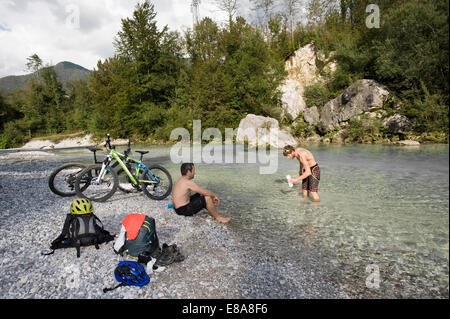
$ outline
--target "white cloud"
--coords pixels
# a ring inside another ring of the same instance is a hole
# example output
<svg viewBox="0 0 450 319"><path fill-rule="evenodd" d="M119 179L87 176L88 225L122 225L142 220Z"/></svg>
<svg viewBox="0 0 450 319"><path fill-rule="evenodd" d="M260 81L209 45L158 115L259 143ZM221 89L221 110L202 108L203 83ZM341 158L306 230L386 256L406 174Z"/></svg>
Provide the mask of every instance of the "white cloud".
<svg viewBox="0 0 450 319"><path fill-rule="evenodd" d="M27 57L36 53L46 62L53 64L63 61L71 61L90 69L94 68L99 59L104 59L112 55L114 51L112 43L114 37L120 29L121 22L120 18L131 15L135 4L131 1L121 1L111 7L112 0L94 1L83 0L75 1L47 1L0 1L0 24L9 31L0 30L0 58L1 62L0 77L13 74L21 74L28 73L24 70Z"/></svg>
<svg viewBox="0 0 450 319"><path fill-rule="evenodd" d="M98 60L103 60L114 55L113 39L121 27L121 18L131 17L136 4L138 0L36 0L32 1L22 0L0 0L0 77L29 73L25 70L26 58L36 53L46 62L53 64L63 61L70 61L89 69L95 68ZM155 10L157 14L156 19L160 28L166 25L172 30L182 31L192 26L191 0L154 0ZM218 11L211 0L202 0L200 6L200 18L208 16L221 23L226 21L226 13ZM248 7L241 7L242 12L248 12ZM241 0L245 3L249 0Z"/></svg>

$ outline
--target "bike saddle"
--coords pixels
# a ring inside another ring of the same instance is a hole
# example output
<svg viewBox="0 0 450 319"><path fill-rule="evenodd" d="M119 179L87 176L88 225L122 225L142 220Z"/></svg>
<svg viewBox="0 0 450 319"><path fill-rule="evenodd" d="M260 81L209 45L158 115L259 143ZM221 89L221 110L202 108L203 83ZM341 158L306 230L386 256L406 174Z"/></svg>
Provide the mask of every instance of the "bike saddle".
<svg viewBox="0 0 450 319"><path fill-rule="evenodd" d="M85 147L92 152L96 152L97 151L102 150L102 149L90 146L87 146L89 147Z"/></svg>
<svg viewBox="0 0 450 319"><path fill-rule="evenodd" d="M134 151L141 154L142 155L146 154L150 151Z"/></svg>

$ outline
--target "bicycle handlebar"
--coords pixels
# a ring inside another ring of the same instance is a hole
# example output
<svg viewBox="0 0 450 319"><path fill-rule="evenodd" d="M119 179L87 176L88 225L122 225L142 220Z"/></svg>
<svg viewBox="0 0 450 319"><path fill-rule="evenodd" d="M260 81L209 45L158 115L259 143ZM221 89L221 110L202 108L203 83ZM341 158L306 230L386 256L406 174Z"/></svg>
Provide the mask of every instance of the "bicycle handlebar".
<svg viewBox="0 0 450 319"><path fill-rule="evenodd" d="M108 134L107 133L107 138L104 146L108 148L108 146L111 150L110 138L110 135Z"/></svg>
<svg viewBox="0 0 450 319"><path fill-rule="evenodd" d="M104 146L110 149L115 149L115 146L111 146L111 143L110 134L107 134L107 138ZM124 155L127 156L131 151L131 141L129 137L128 141L127 148L124 152Z"/></svg>
<svg viewBox="0 0 450 319"><path fill-rule="evenodd" d="M108 148L109 149L115 149L115 146L111 146L110 134L107 134L107 138L104 146Z"/></svg>

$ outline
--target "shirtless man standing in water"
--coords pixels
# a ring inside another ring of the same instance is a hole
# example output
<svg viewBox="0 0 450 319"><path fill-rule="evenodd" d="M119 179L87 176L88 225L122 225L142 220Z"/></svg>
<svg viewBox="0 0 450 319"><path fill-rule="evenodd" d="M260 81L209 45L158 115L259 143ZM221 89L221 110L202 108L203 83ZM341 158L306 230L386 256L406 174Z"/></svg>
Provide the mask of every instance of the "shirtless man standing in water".
<svg viewBox="0 0 450 319"><path fill-rule="evenodd" d="M219 215L215 206L220 204L220 200L214 193L199 186L191 180L195 177L195 167L193 163L183 163L181 166L181 177L175 184L172 191L172 199L175 210L177 214L185 216L191 216L205 208L215 219L217 221L224 223L229 222L230 218L226 218ZM197 194L190 195L191 190Z"/></svg>
<svg viewBox="0 0 450 319"><path fill-rule="evenodd" d="M308 191L312 197L315 202L319 202L320 198L318 194L318 187L320 179L320 169L311 152L303 148L299 148L295 149L292 145L286 145L283 150L283 155L290 159L297 158L300 164L299 177L297 178L291 178L288 182L293 184L302 181L303 198L305 199L308 198Z"/></svg>

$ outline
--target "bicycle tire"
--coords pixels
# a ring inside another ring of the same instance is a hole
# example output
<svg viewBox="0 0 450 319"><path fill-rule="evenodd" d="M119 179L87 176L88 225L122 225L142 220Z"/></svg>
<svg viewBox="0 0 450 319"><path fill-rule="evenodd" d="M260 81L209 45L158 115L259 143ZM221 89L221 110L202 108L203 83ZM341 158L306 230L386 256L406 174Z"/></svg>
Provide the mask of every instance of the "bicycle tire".
<svg viewBox="0 0 450 319"><path fill-rule="evenodd" d="M100 185L109 186L109 184L105 183L101 185L91 184L92 180L96 178L102 167L102 164L96 164L86 167L77 177L75 183L75 188L76 194L80 197L86 198L92 201L103 202L110 198L116 191L118 187L119 181L116 172L112 170L108 170L107 174L104 176L108 176L108 178L112 178L112 185L110 189L106 190L105 194L98 197L90 195L92 194L90 193L96 189L100 189ZM80 189L80 182L84 179L89 181L84 189Z"/></svg>
<svg viewBox="0 0 450 319"><path fill-rule="evenodd" d="M123 168L121 168L117 171L118 179L119 177L119 182L118 189L123 192L128 194L133 193L141 192L143 190L139 187L134 187L129 177L125 172ZM129 167L129 171L130 169L132 167Z"/></svg>
<svg viewBox="0 0 450 319"><path fill-rule="evenodd" d="M147 186L145 183L141 183L141 188L145 195L152 199L157 200L162 200L166 198L171 192L172 188L172 179L170 174L167 169L159 165L153 165L148 169L156 176L161 180L163 174L166 177L168 185L160 186L159 183L156 186L151 184ZM147 170L143 169L140 173L139 180L153 180L153 177L148 175L151 174ZM156 192L160 189L155 190L155 186L161 188L161 192Z"/></svg>
<svg viewBox="0 0 450 319"><path fill-rule="evenodd" d="M75 182L77 174L87 167L85 165L78 163L69 163L61 166L55 169L51 174L48 181L49 187L52 192L62 197L68 197L76 195L75 186ZM63 181L59 182L59 176L62 176ZM65 174L69 174L66 177Z"/></svg>

